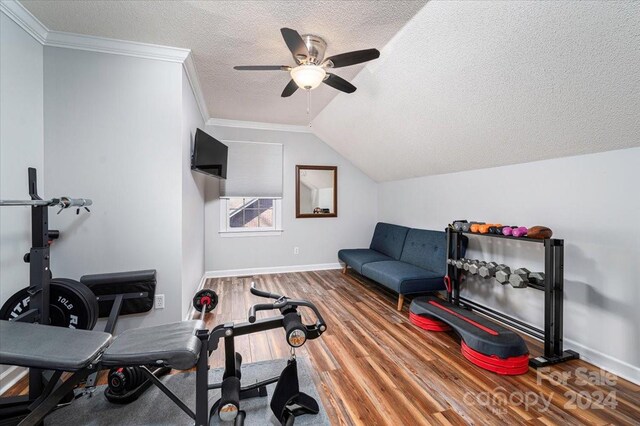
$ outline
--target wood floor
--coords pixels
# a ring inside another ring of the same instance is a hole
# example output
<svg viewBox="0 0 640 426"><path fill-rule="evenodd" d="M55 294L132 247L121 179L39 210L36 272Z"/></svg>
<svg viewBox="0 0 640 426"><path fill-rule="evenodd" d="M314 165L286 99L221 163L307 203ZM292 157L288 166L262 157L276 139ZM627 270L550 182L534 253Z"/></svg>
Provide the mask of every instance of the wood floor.
<svg viewBox="0 0 640 426"><path fill-rule="evenodd" d="M337 271L312 272L266 275L252 277L211 279L205 285L218 293L220 300L218 307L208 319L209 325L232 321L246 321L249 306L264 300L249 294L250 283L254 280L259 288L296 298L309 299L318 306L329 328L320 338L309 342L297 353L309 357L315 370L317 384L326 410L334 425L371 425L488 424L569 425L640 424L640 387L621 379L604 378L598 368L580 360L554 366L538 381L535 369L530 369L526 375L511 377L499 376L474 366L461 355L458 341L454 334L428 332L413 326L408 319L408 302L402 312L396 312L396 297L351 271L346 276ZM281 329L238 338L236 349L242 353L245 362L249 362L288 357L288 347ZM223 365L223 351L216 351L209 363L217 368ZM539 355L542 349L538 342L527 339L532 355ZM593 382L600 381L601 385L586 383L587 376ZM565 384L559 373L570 376Z"/></svg>
<svg viewBox="0 0 640 426"><path fill-rule="evenodd" d="M519 425L640 425L640 387L624 380L609 376L580 359L551 367L551 371L539 376L531 368L526 375L511 377L498 376L472 365L461 355L459 342L454 334L428 332L412 325L408 319L408 302L401 313L396 311L396 297L351 271L346 276L336 270L231 278L209 279L205 286L218 292L220 304L206 319L209 327L231 321L246 322L249 306L265 301L249 293L251 280L263 290L310 300L318 306L329 328L321 338L311 341L297 351L297 356L308 356L314 368L315 380L329 418L334 425L491 425L498 424ZM289 351L282 329L236 338L236 347L246 363L288 357ZM210 358L211 367L223 367L223 350L217 350ZM531 355L542 354L539 342L527 338ZM24 379L9 394L25 393L27 383ZM258 317L268 317L269 313L261 312ZM314 318L304 315L309 323Z"/></svg>

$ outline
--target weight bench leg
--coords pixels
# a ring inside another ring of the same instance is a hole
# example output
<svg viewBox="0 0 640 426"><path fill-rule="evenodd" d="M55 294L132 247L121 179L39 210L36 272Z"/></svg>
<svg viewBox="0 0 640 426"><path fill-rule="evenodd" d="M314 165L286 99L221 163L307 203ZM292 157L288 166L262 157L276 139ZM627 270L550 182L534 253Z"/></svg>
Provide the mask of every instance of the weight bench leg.
<svg viewBox="0 0 640 426"><path fill-rule="evenodd" d="M75 386L83 380L87 376L88 370L84 369L76 372L59 386L47 397L38 405L33 410L33 411L19 423L19 426L35 426L40 425L44 418L59 402L62 398L75 388Z"/></svg>
<svg viewBox="0 0 640 426"><path fill-rule="evenodd" d="M199 330L195 333L201 342L201 347L196 369L196 401L195 414L196 426L209 426L209 421L208 392L209 391L208 380L208 372L209 368L208 363L208 344L209 334L208 330Z"/></svg>
<svg viewBox="0 0 640 426"><path fill-rule="evenodd" d="M398 311L402 311L404 300L404 296L403 294L399 294L397 305L397 309Z"/></svg>
<svg viewBox="0 0 640 426"><path fill-rule="evenodd" d="M38 405L42 403L46 398L55 388L62 375L63 371L55 371L49 380L47 384L40 397L31 403L28 407L29 411L33 411Z"/></svg>
<svg viewBox="0 0 640 426"><path fill-rule="evenodd" d="M167 387L145 366L140 366L145 376L153 382L153 384L175 403L181 410L194 420L196 419L195 413Z"/></svg>

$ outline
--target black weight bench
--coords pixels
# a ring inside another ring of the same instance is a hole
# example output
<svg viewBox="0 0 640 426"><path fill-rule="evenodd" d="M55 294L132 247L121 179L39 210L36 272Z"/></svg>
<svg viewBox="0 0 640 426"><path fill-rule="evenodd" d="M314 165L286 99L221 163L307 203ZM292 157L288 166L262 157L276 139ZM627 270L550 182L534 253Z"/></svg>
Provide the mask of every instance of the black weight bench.
<svg viewBox="0 0 640 426"><path fill-rule="evenodd" d="M199 336L197 331L205 329L202 321L186 321L159 326L127 330L114 339L109 333L81 330L1 320L0 325L0 364L12 365L54 371L41 397L29 407L30 414L21 421L20 425L38 425L51 410L80 382L94 372L113 366L134 366L159 365L184 371L198 365L196 382L200 384L197 389L196 399L202 398L202 388L207 398L207 345L201 342L209 334ZM197 416L145 367L142 367L145 375L188 415L195 420ZM60 379L63 372L74 373L62 383ZM205 399L204 412L199 415L207 416Z"/></svg>
<svg viewBox="0 0 640 426"><path fill-rule="evenodd" d="M448 331L452 329L460 336L463 356L480 367L502 375L517 375L526 373L528 369L529 353L526 344L520 335L485 318L475 313L433 296L417 297L412 302L410 308L410 320L416 325L424 329L432 331Z"/></svg>

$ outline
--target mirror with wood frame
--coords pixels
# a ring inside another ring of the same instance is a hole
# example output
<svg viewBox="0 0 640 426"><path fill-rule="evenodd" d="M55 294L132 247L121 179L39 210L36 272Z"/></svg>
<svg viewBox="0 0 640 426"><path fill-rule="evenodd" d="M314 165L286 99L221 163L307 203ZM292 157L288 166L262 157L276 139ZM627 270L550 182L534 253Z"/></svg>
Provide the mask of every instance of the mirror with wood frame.
<svg viewBox="0 0 640 426"><path fill-rule="evenodd" d="M296 218L308 218L337 217L337 166L296 165Z"/></svg>

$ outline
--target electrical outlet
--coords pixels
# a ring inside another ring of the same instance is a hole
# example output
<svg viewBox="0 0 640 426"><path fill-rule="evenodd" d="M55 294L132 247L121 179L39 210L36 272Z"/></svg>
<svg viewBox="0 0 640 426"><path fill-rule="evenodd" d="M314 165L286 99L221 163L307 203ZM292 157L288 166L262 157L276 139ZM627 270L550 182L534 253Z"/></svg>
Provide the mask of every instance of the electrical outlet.
<svg viewBox="0 0 640 426"><path fill-rule="evenodd" d="M293 251L294 253L294 255L298 255L299 253L299 247L294 247Z"/></svg>
<svg viewBox="0 0 640 426"><path fill-rule="evenodd" d="M155 309L164 309L165 305L165 295L163 294L158 294L156 295L155 296Z"/></svg>

